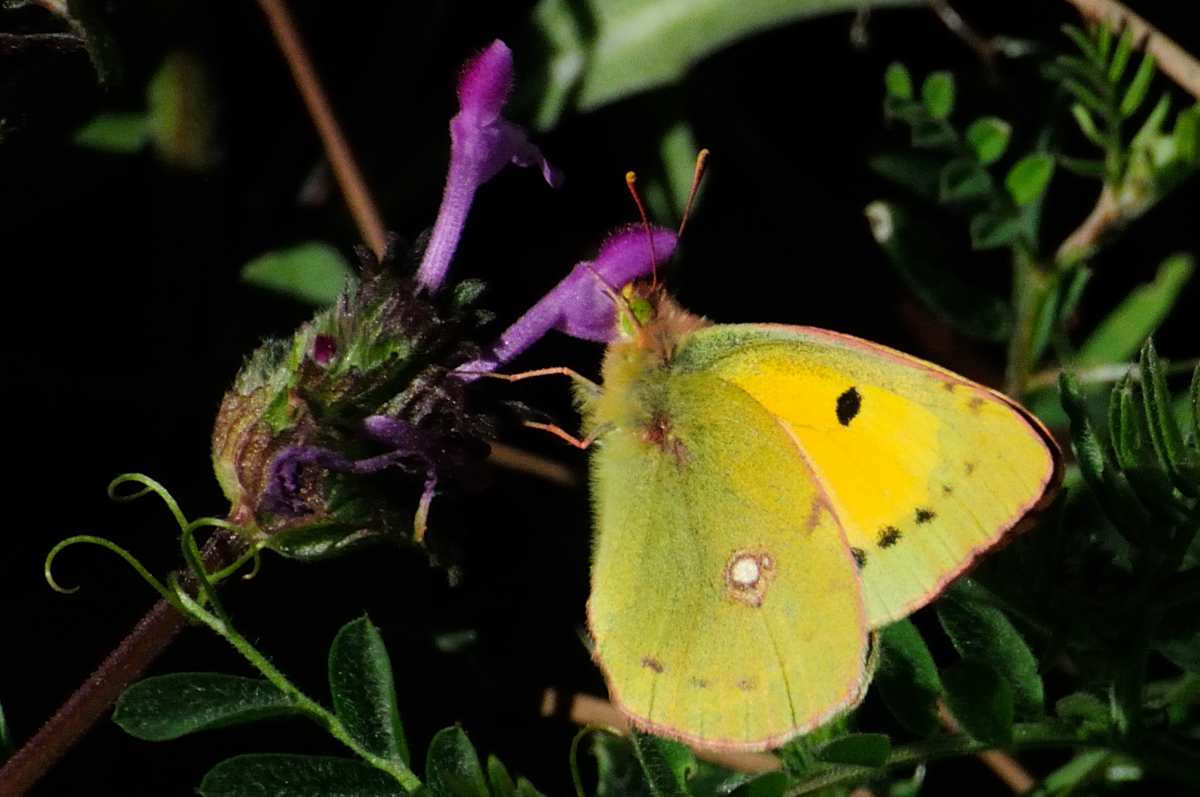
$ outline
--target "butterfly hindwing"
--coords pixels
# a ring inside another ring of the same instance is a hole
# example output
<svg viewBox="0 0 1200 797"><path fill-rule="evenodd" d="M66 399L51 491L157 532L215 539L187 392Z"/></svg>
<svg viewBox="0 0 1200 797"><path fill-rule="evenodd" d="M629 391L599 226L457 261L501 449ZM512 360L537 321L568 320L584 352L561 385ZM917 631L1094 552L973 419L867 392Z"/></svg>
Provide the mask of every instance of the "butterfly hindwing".
<svg viewBox="0 0 1200 797"><path fill-rule="evenodd" d="M664 372L635 387L606 384L607 391L621 390L619 414L599 411L593 420L609 425L592 457L597 526L589 616L596 651L617 702L640 726L664 735L727 749L765 749L813 727L858 703L868 678L868 633L853 559L820 484L811 476L789 432L744 390L705 374Z"/></svg>

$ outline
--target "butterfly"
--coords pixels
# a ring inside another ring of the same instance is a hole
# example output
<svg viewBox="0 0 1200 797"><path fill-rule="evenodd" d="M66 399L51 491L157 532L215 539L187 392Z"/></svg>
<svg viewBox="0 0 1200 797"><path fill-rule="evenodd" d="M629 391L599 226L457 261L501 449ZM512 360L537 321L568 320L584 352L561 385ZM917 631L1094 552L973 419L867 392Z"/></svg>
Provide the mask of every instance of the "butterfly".
<svg viewBox="0 0 1200 797"><path fill-rule="evenodd" d="M593 439L591 475L595 530L588 618L595 651L616 705L641 729L709 749L752 751L773 748L848 711L862 700L873 672L873 632L921 607L1053 497L1062 476L1061 455L1045 428L1015 401L944 369L869 341L816 328L767 324L718 325L685 311L657 286L636 283L626 294L619 338L607 346L600 384L576 388L586 433Z"/></svg>

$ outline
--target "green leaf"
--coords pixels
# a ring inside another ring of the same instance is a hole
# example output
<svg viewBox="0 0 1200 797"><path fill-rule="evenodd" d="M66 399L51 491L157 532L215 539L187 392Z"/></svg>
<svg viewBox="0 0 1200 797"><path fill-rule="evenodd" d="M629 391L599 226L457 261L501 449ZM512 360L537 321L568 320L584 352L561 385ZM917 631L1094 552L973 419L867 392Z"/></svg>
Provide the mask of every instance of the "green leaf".
<svg viewBox="0 0 1200 797"><path fill-rule="evenodd" d="M457 726L440 730L433 738L428 749L426 763L426 786L430 797L490 797L478 757L463 730Z"/></svg>
<svg viewBox="0 0 1200 797"><path fill-rule="evenodd" d="M782 797L789 783L789 778L786 772L779 770L763 773L737 787L734 791L730 793L728 797Z"/></svg>
<svg viewBox="0 0 1200 797"><path fill-rule="evenodd" d="M619 99L680 80L696 62L750 35L808 18L858 9L860 0L759 0L751 4L740 0L712 0L700 4L691 0L541 0L533 11L531 22L535 48L547 53L542 77L543 87L535 124L540 129L552 128L570 104L579 112L588 112ZM877 0L873 6L917 6L917 0Z"/></svg>
<svg viewBox="0 0 1200 797"><path fill-rule="evenodd" d="M938 71L928 75L922 85L922 103L934 119L947 119L953 110L955 95L955 88L953 76L950 72Z"/></svg>
<svg viewBox="0 0 1200 797"><path fill-rule="evenodd" d="M409 764L409 754L398 710L391 666L382 637L366 617L345 624L336 636L329 653L328 674L335 712L352 737L371 753L391 761Z"/></svg>
<svg viewBox="0 0 1200 797"><path fill-rule="evenodd" d="M1194 272L1194 260L1188 253L1177 253L1167 258L1160 266L1153 282L1136 287L1096 328L1081 347L1075 359L1078 365L1108 364L1127 361L1156 330L1169 315Z"/></svg>
<svg viewBox="0 0 1200 797"><path fill-rule="evenodd" d="M880 632L880 662L873 683L887 707L900 723L915 733L925 736L933 734L939 727L937 704L942 692L942 686L935 663L919 632L909 619L902 619L883 628Z"/></svg>
<svg viewBox="0 0 1200 797"><path fill-rule="evenodd" d="M336 249L326 243L310 242L291 248L266 253L249 262L242 268L241 277L244 282L282 294L315 306L329 305L335 301L352 273L349 264Z"/></svg>
<svg viewBox="0 0 1200 797"><path fill-rule="evenodd" d="M117 701L112 720L130 734L143 740L160 741L177 738L194 732L299 712L296 701L268 681L215 673L176 673L144 679L126 689Z"/></svg>
<svg viewBox="0 0 1200 797"><path fill-rule="evenodd" d="M971 219L969 227L972 246L974 250L983 250L1007 246L1019 238L1022 232L1022 220L1001 209L991 209L975 215Z"/></svg>
<svg viewBox="0 0 1200 797"><path fill-rule="evenodd" d="M964 732L973 738L986 744L998 746L1009 746L1012 741L1013 709L1008 683L989 667L974 659L964 659L941 672L947 707Z"/></svg>
<svg viewBox="0 0 1200 797"><path fill-rule="evenodd" d="M1028 204L1040 196L1047 186L1053 173L1054 163L1053 157L1044 153L1034 153L1019 160L1006 175L1005 184L1015 203L1020 207Z"/></svg>
<svg viewBox="0 0 1200 797"><path fill-rule="evenodd" d="M1148 338L1143 346L1140 359L1144 408L1151 439L1161 464L1175 489L1192 498L1200 497L1200 481L1195 470L1194 456L1185 443L1182 432L1174 416L1171 396L1166 383L1166 366L1158 358L1152 340ZM1188 502L1176 500L1182 510L1186 511Z"/></svg>
<svg viewBox="0 0 1200 797"><path fill-rule="evenodd" d="M1133 31L1131 27L1127 27L1122 33L1110 64L1107 75L1109 82L1114 85L1120 82L1133 47Z"/></svg>
<svg viewBox="0 0 1200 797"><path fill-rule="evenodd" d="M914 96L914 88L910 73L902 62L892 62L885 71L885 85L887 96L902 100L912 100Z"/></svg>
<svg viewBox="0 0 1200 797"><path fill-rule="evenodd" d="M969 579L963 578L950 585L936 605L939 620L961 656L985 664L1004 679L1010 688L1012 704L1019 715L1030 718L1042 716L1044 708L1044 691L1036 660L1022 637L1007 618L994 604L988 592Z"/></svg>
<svg viewBox="0 0 1200 797"><path fill-rule="evenodd" d="M840 737L827 743L820 748L817 756L819 761L832 764L842 764L873 768L880 768L886 765L891 752L890 738L886 734L864 733L856 733Z"/></svg>
<svg viewBox="0 0 1200 797"><path fill-rule="evenodd" d="M492 797L516 797L516 785L502 762L494 755L489 755L487 761L487 770L488 780L491 790Z"/></svg>
<svg viewBox="0 0 1200 797"><path fill-rule="evenodd" d="M949 161L942 169L939 180L939 199L943 202L977 199L989 196L992 192L994 187L991 175L975 159L959 158Z"/></svg>
<svg viewBox="0 0 1200 797"><path fill-rule="evenodd" d="M1073 103L1071 107L1071 112L1077 123L1080 129L1091 142L1099 147L1104 148L1108 145L1104 136L1099 130L1089 110L1082 103Z"/></svg>
<svg viewBox="0 0 1200 797"><path fill-rule="evenodd" d="M129 113L101 113L76 132L73 138L73 143L86 148L116 153L127 154L136 152L144 147L149 137L148 118L146 112L131 112Z"/></svg>
<svg viewBox="0 0 1200 797"><path fill-rule="evenodd" d="M1200 104L1195 104L1179 112L1173 131L1173 136L1175 147L1175 156L1178 161L1194 168L1200 167Z"/></svg>
<svg viewBox="0 0 1200 797"><path fill-rule="evenodd" d="M1055 703L1055 715L1074 728L1080 739L1102 737L1110 731L1111 712L1107 704L1089 693L1077 692L1062 698Z"/></svg>
<svg viewBox="0 0 1200 797"><path fill-rule="evenodd" d="M218 764L205 775L199 789L202 797L399 797L408 794L396 781L384 772L357 760L333 757L284 754L248 754L228 759Z"/></svg>
<svg viewBox="0 0 1200 797"><path fill-rule="evenodd" d="M695 758L690 748L679 742L662 738L633 729L631 736L637 757L648 780L653 797L690 797L690 792L687 786L687 777L697 769Z"/></svg>
<svg viewBox="0 0 1200 797"><path fill-rule="evenodd" d="M1119 105L1119 112L1122 118L1128 118L1133 115L1144 100L1151 81L1155 73L1155 61L1153 55L1147 52L1144 56L1135 75L1125 93Z"/></svg>
<svg viewBox="0 0 1200 797"><path fill-rule="evenodd" d="M1011 135L1011 125L996 117L983 117L973 122L966 131L966 139L974 151L979 162L984 165L992 164L1001 157L1007 148Z"/></svg>
<svg viewBox="0 0 1200 797"><path fill-rule="evenodd" d="M1126 535L1130 529L1142 533L1148 532L1150 521L1145 509L1138 500L1125 476L1114 464L1102 446L1088 413L1086 401L1080 390L1077 378L1071 372L1063 372L1059 377L1060 401L1069 418L1072 445L1081 474L1096 499L1121 533Z"/></svg>
<svg viewBox="0 0 1200 797"><path fill-rule="evenodd" d="M1062 30L1091 61L1098 66L1102 66L1105 60L1101 56L1091 38L1085 33L1077 27L1070 25L1064 25Z"/></svg>
<svg viewBox="0 0 1200 797"><path fill-rule="evenodd" d="M204 60L195 53L176 51L169 54L150 82L147 90L149 131L156 151L162 159L174 167L199 172L207 170L216 163L218 157L216 142L216 99Z"/></svg>

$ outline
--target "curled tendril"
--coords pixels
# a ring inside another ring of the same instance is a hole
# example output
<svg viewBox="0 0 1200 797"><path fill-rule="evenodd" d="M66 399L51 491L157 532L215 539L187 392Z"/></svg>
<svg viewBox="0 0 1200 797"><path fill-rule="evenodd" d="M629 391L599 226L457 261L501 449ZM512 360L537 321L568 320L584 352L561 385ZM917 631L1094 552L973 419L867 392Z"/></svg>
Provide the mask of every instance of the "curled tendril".
<svg viewBox="0 0 1200 797"><path fill-rule="evenodd" d="M92 535L76 535L63 540L53 547L46 557L44 568L44 575L51 588L61 593L70 594L78 591L79 587L65 588L59 585L53 577L51 571L53 560L65 548L78 543L90 543L107 549L119 555L153 588L166 600L174 604L176 603L174 594L149 572L138 559L122 547L107 539Z"/></svg>
<svg viewBox="0 0 1200 797"><path fill-rule="evenodd" d="M621 739L624 735L615 727L602 723L593 723L585 726L576 733L572 740L569 751L569 761L576 797L587 797L579 770L578 763L578 748L581 741L592 733L603 733Z"/></svg>
<svg viewBox="0 0 1200 797"><path fill-rule="evenodd" d="M189 524L178 504L167 490L157 481L143 474L137 473L126 473L115 478L108 486L107 493L112 500L119 502L129 502L140 498L150 493L158 495L169 508L181 530L185 530ZM135 482L143 485L143 489L130 494L123 495L117 493L117 488L128 482Z"/></svg>

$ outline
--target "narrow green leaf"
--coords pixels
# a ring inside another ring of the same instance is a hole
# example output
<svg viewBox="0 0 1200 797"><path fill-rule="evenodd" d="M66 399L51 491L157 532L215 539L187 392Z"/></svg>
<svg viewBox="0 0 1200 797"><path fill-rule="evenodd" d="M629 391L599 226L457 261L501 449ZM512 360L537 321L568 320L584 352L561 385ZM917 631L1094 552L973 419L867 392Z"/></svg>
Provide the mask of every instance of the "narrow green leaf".
<svg viewBox="0 0 1200 797"><path fill-rule="evenodd" d="M1006 175L1005 184L1016 205L1020 207L1028 204L1041 195L1046 188L1053 173L1054 161L1053 157L1044 153L1034 153L1019 160Z"/></svg>
<svg viewBox="0 0 1200 797"><path fill-rule="evenodd" d="M1176 160L1193 168L1200 167L1200 104L1195 104L1180 111L1177 117L1173 132Z"/></svg>
<svg viewBox="0 0 1200 797"><path fill-rule="evenodd" d="M545 797L530 781L523 777L518 777L516 784L515 797ZM630 794L625 797L632 797Z"/></svg>
<svg viewBox="0 0 1200 797"><path fill-rule="evenodd" d="M789 778L787 773L783 771L772 771L763 773L737 787L728 797L782 797L789 783Z"/></svg>
<svg viewBox="0 0 1200 797"><path fill-rule="evenodd" d="M914 88L910 73L902 62L892 62L885 71L885 87L888 96L901 100L912 100L914 95Z"/></svg>
<svg viewBox="0 0 1200 797"><path fill-rule="evenodd" d="M387 760L409 764L409 754L397 706L392 671L386 648L376 628L364 617L347 623L338 632L331 647L328 660L328 675L335 713L352 737L370 752Z"/></svg>
<svg viewBox="0 0 1200 797"><path fill-rule="evenodd" d="M942 71L936 71L927 76L922 85L922 103L934 119L947 119L953 110L955 95L955 88L953 76L950 72Z"/></svg>
<svg viewBox="0 0 1200 797"><path fill-rule="evenodd" d="M144 679L126 689L117 701L112 720L130 734L143 740L160 741L177 738L194 732L299 712L296 701L268 681L216 673L176 673Z"/></svg>
<svg viewBox="0 0 1200 797"><path fill-rule="evenodd" d="M1062 82L1069 78L1078 81L1100 96L1104 96L1111 92L1111 87L1109 82L1105 80L1103 72L1096 67L1090 60L1073 56L1065 55L1055 59L1052 72L1058 81Z"/></svg>
<svg viewBox="0 0 1200 797"><path fill-rule="evenodd" d="M1099 66L1103 64L1104 59L1100 55L1091 38L1079 28L1071 25L1063 25L1062 30L1091 61Z"/></svg>
<svg viewBox="0 0 1200 797"><path fill-rule="evenodd" d="M1106 453L1088 414L1086 400L1073 373L1063 371L1059 379L1060 401L1070 420L1070 430L1072 445L1081 474L1096 499L1117 528L1124 534L1130 528L1142 531L1149 527L1149 517L1134 495L1128 482Z"/></svg>
<svg viewBox="0 0 1200 797"><path fill-rule="evenodd" d="M462 729L457 726L440 730L433 738L428 749L426 763L426 787L430 797L489 797L487 786L476 752Z"/></svg>
<svg viewBox="0 0 1200 797"><path fill-rule="evenodd" d="M1156 70L1154 57L1148 51L1144 56L1135 75L1125 93L1119 105L1119 112L1122 118L1128 118L1133 115L1144 99Z"/></svg>
<svg viewBox="0 0 1200 797"><path fill-rule="evenodd" d="M974 151L979 162L984 165L992 164L1001 157L1006 149L1011 136L1011 126L1003 120L996 117L983 117L973 122L966 131L966 139Z"/></svg>
<svg viewBox="0 0 1200 797"><path fill-rule="evenodd" d="M322 242L310 242L287 249L278 250L261 255L243 266L241 276L244 282L317 306L329 305L335 302L352 273L349 264L335 248Z"/></svg>
<svg viewBox="0 0 1200 797"><path fill-rule="evenodd" d="M1073 78L1065 78L1062 85L1075 96L1082 104L1105 120L1111 120L1115 112L1111 104L1081 82Z"/></svg>
<svg viewBox="0 0 1200 797"><path fill-rule="evenodd" d="M1194 260L1188 253L1177 253L1167 258L1160 266L1153 282L1136 287L1096 328L1081 347L1074 361L1080 365L1117 363L1127 361L1172 312L1182 292L1194 273Z"/></svg>
<svg viewBox="0 0 1200 797"><path fill-rule="evenodd" d="M1117 47L1110 62L1107 75L1109 82L1115 85L1119 83L1122 77L1133 47L1133 33L1132 28L1126 27L1118 41Z"/></svg>
<svg viewBox="0 0 1200 797"><path fill-rule="evenodd" d="M516 797L516 786L503 763L494 755L489 755L487 761L487 771L492 797Z"/></svg>
<svg viewBox="0 0 1200 797"><path fill-rule="evenodd" d="M978 741L997 746L1008 746L1012 741L1013 710L1012 697L1007 682L988 666L974 659L964 659L941 672L947 706L952 715L967 734Z"/></svg>
<svg viewBox="0 0 1200 797"><path fill-rule="evenodd" d="M1044 691L1036 660L1025 641L1008 619L994 604L989 593L970 579L962 578L951 585L936 603L936 610L940 621L961 657L984 663L1002 677L1010 688L1012 706L1018 715L1028 718L1040 717L1044 710Z"/></svg>
<svg viewBox="0 0 1200 797"><path fill-rule="evenodd" d="M1103 135L1099 130L1091 114L1081 103L1073 103L1071 107L1071 112L1081 130L1088 139L1094 144L1102 148L1106 146L1106 142Z"/></svg>
<svg viewBox="0 0 1200 797"><path fill-rule="evenodd" d="M989 196L992 192L994 187L991 176L978 162L969 158L957 158L947 163L939 177L939 199L943 202L977 199Z"/></svg>
<svg viewBox="0 0 1200 797"><path fill-rule="evenodd" d="M969 227L972 248L976 250L985 250L1007 246L1020 237L1022 230L1021 220L1001 209L991 209L972 216Z"/></svg>
<svg viewBox="0 0 1200 797"><path fill-rule="evenodd" d="M148 119L146 112L132 112L130 113L100 113L77 132L73 138L73 143L86 148L116 153L127 154L136 152L144 147L149 137Z"/></svg>
<svg viewBox="0 0 1200 797"><path fill-rule="evenodd" d="M891 712L901 724L919 735L932 735L939 727L937 704L942 692L942 686L933 658L915 625L906 618L884 627L880 632L880 659L873 685Z"/></svg>
<svg viewBox="0 0 1200 797"><path fill-rule="evenodd" d="M584 113L630 95L678 81L698 61L752 34L808 18L858 9L860 0L762 0L748 4L742 0L713 0L701 3L690 0L641 0L637 2L614 2L606 0L541 0L531 13L531 51L545 52L541 75L532 75L545 83L535 125L543 130L555 125L569 105ZM920 0L876 0L874 6L917 6Z"/></svg>
<svg viewBox="0 0 1200 797"><path fill-rule="evenodd" d="M1193 483L1186 469L1191 463L1191 457L1173 413L1172 399L1166 383L1166 367L1158 358L1152 340L1148 338L1143 347L1140 358L1144 407L1152 442L1159 456L1160 461L1176 490L1195 498L1200 484Z"/></svg>
<svg viewBox="0 0 1200 797"><path fill-rule="evenodd" d="M903 100L888 96L884 100L883 104L885 116L888 120L899 119L913 126L930 121L927 110L919 102L912 100Z"/></svg>
<svg viewBox="0 0 1200 797"><path fill-rule="evenodd" d="M1106 63L1111 49L1112 39L1112 28L1107 22L1103 22L1100 26L1094 37L1098 59L1101 63Z"/></svg>
<svg viewBox="0 0 1200 797"><path fill-rule="evenodd" d="M650 785L653 797L691 797L686 781L690 774L696 771L696 762L692 751L684 744L645 733L635 729L631 733L635 751Z"/></svg>
<svg viewBox="0 0 1200 797"><path fill-rule="evenodd" d="M1092 784L1102 779L1104 771L1113 755L1110 751L1101 749L1081 752L1066 764L1047 775L1038 791L1039 795L1057 795L1088 794L1096 788Z"/></svg>
<svg viewBox="0 0 1200 797"><path fill-rule="evenodd" d="M1149 114L1138 131L1131 140L1129 148L1134 151L1142 151L1152 158L1160 145L1160 141L1163 136L1162 127L1166 120L1169 112L1171 99L1169 94L1164 93Z"/></svg>
<svg viewBox="0 0 1200 797"><path fill-rule="evenodd" d="M886 764L891 751L890 738L886 734L864 733L856 733L840 737L825 744L819 749L817 757L822 763L842 764L873 768L881 768Z"/></svg>
<svg viewBox="0 0 1200 797"><path fill-rule="evenodd" d="M401 797L407 793L396 781L384 772L359 761L345 758L286 754L248 754L228 759L216 765L203 778L199 791L203 797Z"/></svg>

